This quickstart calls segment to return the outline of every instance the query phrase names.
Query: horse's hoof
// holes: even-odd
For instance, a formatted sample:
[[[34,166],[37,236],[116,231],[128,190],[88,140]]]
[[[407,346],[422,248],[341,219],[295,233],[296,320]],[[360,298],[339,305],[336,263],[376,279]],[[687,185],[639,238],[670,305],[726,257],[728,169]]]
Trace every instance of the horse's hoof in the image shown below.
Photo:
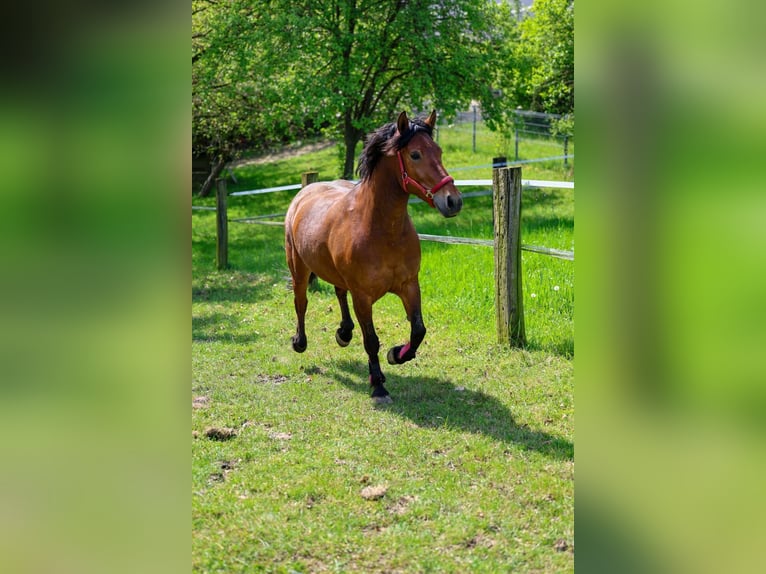
[[[351,337],[350,335],[348,340],[344,340],[341,336],[339,328],[335,333],[335,336],[337,344],[341,347],[347,347],[350,343],[352,336]]]
[[[371,381],[372,389],[371,396],[373,403],[378,404],[385,404],[393,402],[388,391],[383,385],[385,378],[381,373],[382,380],[376,384],[372,384],[372,376],[370,377]]]
[[[387,354],[387,360],[389,364],[394,365],[402,364],[416,357],[415,354],[411,352],[410,344],[392,347]],[[412,356],[406,356],[410,354]]]
[[[307,346],[307,342],[305,340],[302,342],[298,341],[294,338],[291,339],[292,347],[295,352],[302,353],[306,350]]]

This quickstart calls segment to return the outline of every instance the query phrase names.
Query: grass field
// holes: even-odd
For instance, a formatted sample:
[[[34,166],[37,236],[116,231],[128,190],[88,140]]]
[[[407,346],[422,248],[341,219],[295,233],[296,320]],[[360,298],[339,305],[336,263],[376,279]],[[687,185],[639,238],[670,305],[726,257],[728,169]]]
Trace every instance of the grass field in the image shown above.
[[[424,242],[421,275],[424,319],[429,331],[415,361],[395,367],[382,363],[394,404],[375,407],[369,399],[366,360],[358,327],[351,345],[341,350],[333,340],[339,317],[333,289],[322,284],[310,294],[307,318],[308,350],[300,356],[289,348],[295,320],[280,228],[230,223],[230,270],[215,271],[215,224],[212,212],[193,212],[192,470],[193,570],[200,572],[560,572],[573,571],[574,431],[573,378],[573,263],[526,252],[523,257],[526,322],[529,347],[524,351],[495,344],[492,249]],[[524,192],[522,241],[563,249],[573,249],[574,202],[571,190]],[[241,166],[231,191],[295,183],[303,170],[318,170],[322,179],[338,177],[337,151],[331,148],[267,164]],[[409,206],[420,233],[492,238],[491,198],[467,198],[460,216],[446,221],[421,203]],[[471,153],[471,135],[444,127],[439,136],[446,168],[487,164],[503,151],[497,141],[477,138],[477,154]],[[376,327],[383,349],[405,342],[410,331],[399,300],[388,295],[375,306]],[[284,212],[294,191],[230,199],[230,217]],[[572,179],[560,162],[524,166],[524,178]],[[452,172],[456,178],[490,178],[490,168]],[[204,433],[210,428],[227,429],[211,438]]]

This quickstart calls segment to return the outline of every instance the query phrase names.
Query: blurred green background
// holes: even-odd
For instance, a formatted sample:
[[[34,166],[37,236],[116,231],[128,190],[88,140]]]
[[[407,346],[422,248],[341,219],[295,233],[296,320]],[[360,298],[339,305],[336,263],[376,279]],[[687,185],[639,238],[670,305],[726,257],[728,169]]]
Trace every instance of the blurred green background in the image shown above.
[[[764,6],[753,2],[719,3],[579,3],[576,21],[576,61],[579,159],[578,190],[576,339],[578,348],[576,374],[578,423],[576,527],[580,544],[577,565],[584,571],[748,572],[758,568],[758,541],[764,534],[760,493],[764,468],[764,408],[766,404],[766,302],[766,242],[764,177],[766,69],[764,37],[756,23],[764,17]]]
[[[749,2],[602,3],[578,1],[576,56],[579,164],[577,176],[577,440],[576,567],[585,572],[750,572],[759,568],[763,525],[765,359],[766,197],[764,190],[766,71],[763,3]],[[89,12],[73,7],[11,31],[0,96],[0,165],[3,175],[0,218],[2,396],[0,402],[3,460],[0,523],[0,571],[165,572],[189,568],[188,448],[190,123],[187,7],[164,5],[151,11],[119,9]],[[38,54],[19,46],[50,46],[44,67]]]

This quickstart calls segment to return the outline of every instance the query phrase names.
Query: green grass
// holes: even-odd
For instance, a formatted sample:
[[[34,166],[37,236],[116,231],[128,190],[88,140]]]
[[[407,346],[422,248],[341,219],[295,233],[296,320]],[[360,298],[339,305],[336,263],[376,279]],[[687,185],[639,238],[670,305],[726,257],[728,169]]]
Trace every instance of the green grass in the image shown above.
[[[230,223],[230,270],[214,271],[215,225],[212,212],[193,212],[192,397],[204,397],[192,411],[192,470],[193,570],[200,572],[572,572],[573,553],[553,548],[559,538],[573,545],[574,454],[573,355],[573,263],[530,253],[523,254],[526,322],[529,348],[515,351],[494,342],[493,259],[491,248],[424,243],[421,282],[427,336],[415,361],[399,366],[382,365],[395,403],[375,408],[369,398],[366,359],[358,326],[350,346],[341,350],[333,339],[340,317],[332,288],[324,284],[310,294],[307,318],[308,350],[299,356],[288,345],[295,323],[281,228]],[[573,198],[571,190],[526,192],[522,234],[523,242],[573,249]],[[447,221],[421,203],[409,206],[420,232],[491,238],[491,198],[467,198],[461,215]],[[313,167],[327,180],[338,153],[331,150],[238,170],[238,190],[297,182],[300,172]],[[383,352],[407,339],[409,328],[399,299],[388,295],[375,306],[375,321]],[[230,217],[284,212],[293,192],[230,199]],[[234,428],[237,436],[224,442],[204,438],[209,426]],[[525,166],[524,178],[564,179],[565,174],[542,176],[551,166]],[[380,500],[365,500],[362,488],[381,485],[388,489]],[[440,137],[448,170],[453,156],[444,131]],[[474,164],[491,162],[490,158],[476,156]]]
[[[476,132],[476,152],[473,151],[473,128],[471,123],[439,126],[437,140],[443,151],[445,166],[456,179],[490,179],[492,170],[489,165],[494,157],[505,156],[510,163],[514,162],[515,150],[513,139],[507,140],[499,134],[490,131],[482,122],[478,122]],[[525,165],[525,178],[534,179],[572,181],[574,171],[574,160],[570,159],[565,167],[562,160],[550,160]],[[526,160],[551,157],[563,155],[563,146],[560,142],[547,138],[525,138],[520,141],[519,150],[519,160]],[[574,154],[574,142],[569,141],[568,154]],[[486,166],[472,169],[465,169],[473,166]]]

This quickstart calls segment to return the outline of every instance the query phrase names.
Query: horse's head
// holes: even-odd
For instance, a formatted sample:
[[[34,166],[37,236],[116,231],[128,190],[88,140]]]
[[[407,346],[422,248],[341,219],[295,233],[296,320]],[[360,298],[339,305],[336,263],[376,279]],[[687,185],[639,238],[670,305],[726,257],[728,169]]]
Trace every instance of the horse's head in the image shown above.
[[[401,113],[397,121],[398,134],[406,143],[397,152],[403,187],[406,192],[415,194],[430,205],[437,208],[444,217],[452,217],[458,214],[462,207],[462,197],[454,183],[454,179],[448,175],[441,162],[442,150],[430,135],[436,123],[436,114],[435,109],[423,123],[427,129],[409,120],[405,112]]]

